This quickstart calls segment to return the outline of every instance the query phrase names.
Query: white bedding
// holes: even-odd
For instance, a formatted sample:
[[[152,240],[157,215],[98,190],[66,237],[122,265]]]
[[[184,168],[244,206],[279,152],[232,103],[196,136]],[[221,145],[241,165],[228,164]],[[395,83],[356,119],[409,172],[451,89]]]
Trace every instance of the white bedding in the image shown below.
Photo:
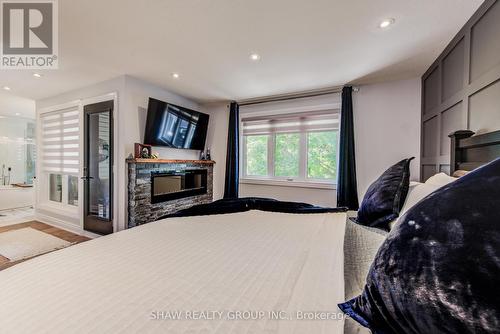
[[[255,211],[206,217],[176,218],[149,224],[77,245],[30,260],[0,272],[0,333],[7,333],[332,333],[343,333],[343,320],[270,320],[269,314],[259,315],[254,313],[260,320],[226,320],[236,316],[238,311],[285,311],[280,316],[297,318],[297,311],[317,311],[310,314],[333,318],[338,312],[337,303],[344,301],[343,248],[346,214],[340,213],[296,215]],[[200,318],[212,314],[213,320],[185,320],[197,316],[189,311],[201,311]],[[182,320],[151,320],[160,316],[161,310],[164,317],[179,315]],[[218,315],[215,311],[223,312],[221,320]]]

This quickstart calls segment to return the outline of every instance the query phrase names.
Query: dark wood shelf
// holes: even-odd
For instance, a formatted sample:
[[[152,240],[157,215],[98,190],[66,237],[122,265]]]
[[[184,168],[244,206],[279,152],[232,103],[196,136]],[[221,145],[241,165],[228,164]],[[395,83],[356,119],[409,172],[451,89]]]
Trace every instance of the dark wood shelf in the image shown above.
[[[139,163],[159,164],[163,163],[178,164],[186,163],[197,164],[203,164],[212,165],[216,163],[215,161],[211,160],[196,160],[174,159],[144,159],[141,158],[137,159],[127,159],[126,162],[130,164]]]

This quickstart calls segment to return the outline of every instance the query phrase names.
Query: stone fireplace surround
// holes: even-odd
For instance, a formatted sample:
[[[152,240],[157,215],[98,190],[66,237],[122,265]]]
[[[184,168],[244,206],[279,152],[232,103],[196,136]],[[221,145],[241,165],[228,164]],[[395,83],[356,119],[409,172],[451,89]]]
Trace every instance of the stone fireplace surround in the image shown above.
[[[128,228],[148,223],[157,220],[161,217],[189,207],[197,204],[210,203],[213,199],[213,171],[214,161],[206,160],[176,160],[154,159],[128,159]],[[157,172],[164,172],[185,170],[188,169],[207,169],[207,193],[163,202],[154,204],[151,201],[151,174]]]

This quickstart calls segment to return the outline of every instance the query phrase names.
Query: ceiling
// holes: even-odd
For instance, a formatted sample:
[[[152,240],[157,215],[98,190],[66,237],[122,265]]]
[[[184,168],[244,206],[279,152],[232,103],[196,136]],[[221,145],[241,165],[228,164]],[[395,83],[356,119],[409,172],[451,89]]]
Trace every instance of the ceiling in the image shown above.
[[[9,93],[11,92],[0,91],[0,119],[7,117],[18,117],[25,118],[34,119],[36,114],[35,109],[35,103],[32,99],[24,98]]]
[[[12,89],[10,93],[34,99],[40,99],[125,74],[137,77],[200,102],[232,99],[236,100],[336,86],[348,83],[358,84],[405,78],[421,75],[484,0],[348,0],[147,0],[65,0],[59,2],[59,70],[41,71],[43,78],[34,78],[31,71],[0,70],[0,86],[8,86]],[[385,18],[396,18],[395,24],[384,30],[377,26]],[[249,58],[252,51],[261,54],[261,61],[253,62]],[[173,71],[181,74],[179,79],[172,78]]]

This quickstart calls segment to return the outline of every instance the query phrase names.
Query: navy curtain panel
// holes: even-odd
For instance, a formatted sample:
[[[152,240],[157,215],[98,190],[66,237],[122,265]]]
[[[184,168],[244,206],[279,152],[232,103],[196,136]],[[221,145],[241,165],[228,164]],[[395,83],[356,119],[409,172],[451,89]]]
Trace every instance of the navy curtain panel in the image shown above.
[[[353,120],[352,88],[353,87],[347,86],[342,89],[342,101],[341,114],[340,133],[338,167],[337,194],[337,207],[347,207],[352,210],[356,210],[359,208],[357,190],[355,154],[354,129]]]
[[[226,199],[233,198],[238,198],[239,186],[239,106],[235,101],[230,104],[229,118],[228,135],[227,145],[226,166],[224,198]]]

